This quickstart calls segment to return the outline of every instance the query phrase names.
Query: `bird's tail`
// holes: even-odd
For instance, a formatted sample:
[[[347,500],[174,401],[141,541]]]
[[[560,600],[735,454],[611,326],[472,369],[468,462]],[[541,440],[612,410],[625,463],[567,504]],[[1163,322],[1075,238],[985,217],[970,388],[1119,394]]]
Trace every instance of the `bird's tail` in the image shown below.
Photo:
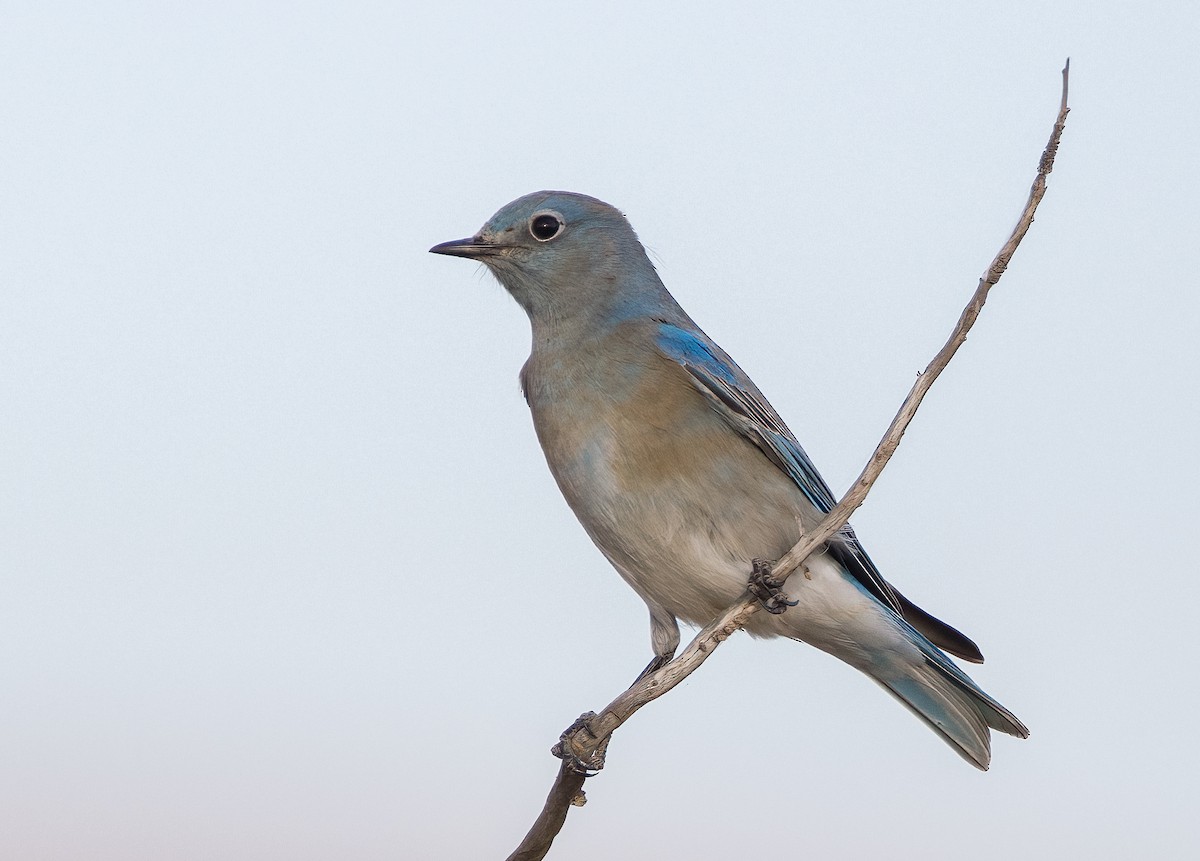
[[[923,660],[868,668],[867,673],[942,737],[966,760],[982,770],[987,770],[990,760],[990,728],[1021,738],[1027,738],[1030,732],[1015,716],[982,690],[946,656],[920,634],[902,622]]]

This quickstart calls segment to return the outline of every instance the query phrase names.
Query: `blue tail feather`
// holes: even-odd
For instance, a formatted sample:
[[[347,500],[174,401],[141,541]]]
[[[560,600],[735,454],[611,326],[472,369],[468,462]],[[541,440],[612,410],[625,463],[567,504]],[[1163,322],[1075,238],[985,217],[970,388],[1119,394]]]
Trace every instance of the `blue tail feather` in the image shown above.
[[[1029,731],[1015,716],[982,690],[938,648],[901,620],[897,619],[910,640],[921,652],[924,661],[899,665],[892,663],[869,669],[868,673],[944,739],[969,762],[986,771],[990,761],[990,728],[1022,738],[1028,737]]]

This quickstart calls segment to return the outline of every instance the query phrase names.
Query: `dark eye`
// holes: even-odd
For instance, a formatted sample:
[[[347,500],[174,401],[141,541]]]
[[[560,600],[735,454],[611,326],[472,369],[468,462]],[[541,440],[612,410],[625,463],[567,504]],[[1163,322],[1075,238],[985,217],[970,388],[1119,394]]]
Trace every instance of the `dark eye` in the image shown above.
[[[563,224],[561,217],[553,213],[541,213],[534,216],[531,221],[529,229],[535,239],[544,242],[554,238],[561,231]]]

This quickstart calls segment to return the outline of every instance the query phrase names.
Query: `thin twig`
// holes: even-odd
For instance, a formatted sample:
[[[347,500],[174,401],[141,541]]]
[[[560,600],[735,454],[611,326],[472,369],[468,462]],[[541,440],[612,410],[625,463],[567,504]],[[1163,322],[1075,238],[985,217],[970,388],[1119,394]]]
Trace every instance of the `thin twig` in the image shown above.
[[[564,733],[554,751],[563,761],[545,807],[523,842],[507,861],[541,861],[564,822],[570,805],[583,803],[582,784],[588,772],[602,769],[610,735],[640,708],[669,691],[701,665],[721,642],[743,627],[760,608],[759,601],[748,593],[713,622],[702,629],[683,651],[663,667],[636,682],[597,715],[586,715]],[[960,347],[982,309],[991,287],[997,283],[1029,228],[1046,189],[1046,176],[1051,172],[1068,112],[1069,59],[1062,72],[1062,96],[1058,115],[1021,216],[1010,237],[988,267],[944,346],[919,376],[859,477],[813,532],[806,533],[773,567],[772,576],[782,581],[796,571],[810,555],[822,548],[846,523],[865,498],[893,454],[926,393]]]
[[[1034,214],[1046,191],[1046,176],[1051,172],[1069,109],[1068,104],[1069,58],[1062,72],[1062,95],[1059,113],[1042,157],[1023,212],[1010,237],[990,264],[962,313],[949,339],[919,376],[867,464],[845,495],[813,532],[807,535],[782,557],[774,568],[773,575],[782,580],[795,571],[805,559],[836,533],[862,503],[871,487],[896,449],[924,396],[962,344],[983,307],[992,286],[997,283],[1033,221]]]

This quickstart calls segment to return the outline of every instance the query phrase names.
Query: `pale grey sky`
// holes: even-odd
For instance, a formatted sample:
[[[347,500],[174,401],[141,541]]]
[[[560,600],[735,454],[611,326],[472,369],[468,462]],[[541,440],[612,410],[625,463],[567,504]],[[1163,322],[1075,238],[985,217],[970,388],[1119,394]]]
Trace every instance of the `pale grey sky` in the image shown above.
[[[684,685],[619,731],[587,807],[573,812],[551,858],[996,858],[1195,858],[1197,522],[1198,138],[1195,3],[742,4],[291,3],[8,3],[0,19],[0,760],[0,857],[18,859],[502,859],[531,823],[557,766],[547,748],[579,712],[605,704],[649,659],[647,613],[575,524],[546,470],[515,382],[529,339],[525,316],[488,275],[425,249],[472,233],[504,202],[543,187],[591,193],[625,210],[679,301],[755,377],[839,493],[856,473],[1017,217],[1057,109],[1061,62],[1072,56],[1073,109],[1049,192],[1028,240],[854,524],[884,573],[915,600],[975,637],[989,659],[971,674],[1031,727],[1029,741],[996,738],[992,772],[980,775],[863,676],[803,645],[734,639]]]

